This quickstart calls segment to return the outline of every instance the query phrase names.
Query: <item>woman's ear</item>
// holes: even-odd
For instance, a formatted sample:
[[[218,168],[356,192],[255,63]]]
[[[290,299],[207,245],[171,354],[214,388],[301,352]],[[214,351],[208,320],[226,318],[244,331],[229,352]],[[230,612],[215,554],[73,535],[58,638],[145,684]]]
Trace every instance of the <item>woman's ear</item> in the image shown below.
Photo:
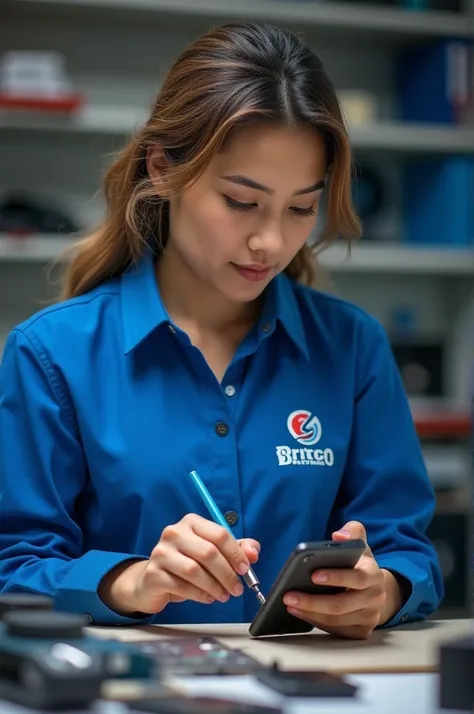
[[[169,163],[166,158],[163,148],[158,144],[154,144],[147,149],[146,161],[147,173],[159,193],[163,195],[163,175],[169,165]]]

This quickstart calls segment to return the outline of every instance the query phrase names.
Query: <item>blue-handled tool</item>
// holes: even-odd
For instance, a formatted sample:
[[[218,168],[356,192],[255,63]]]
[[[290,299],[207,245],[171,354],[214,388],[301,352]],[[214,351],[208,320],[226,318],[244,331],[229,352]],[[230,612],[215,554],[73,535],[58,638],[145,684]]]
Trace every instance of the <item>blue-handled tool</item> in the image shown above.
[[[189,475],[207,508],[213,520],[218,524],[225,528],[234,539],[234,535],[224,517],[218,508],[212,497],[196,471],[192,470]],[[259,588],[260,583],[251,566],[248,571],[243,577],[246,584],[255,594],[260,604],[265,604],[265,598]]]

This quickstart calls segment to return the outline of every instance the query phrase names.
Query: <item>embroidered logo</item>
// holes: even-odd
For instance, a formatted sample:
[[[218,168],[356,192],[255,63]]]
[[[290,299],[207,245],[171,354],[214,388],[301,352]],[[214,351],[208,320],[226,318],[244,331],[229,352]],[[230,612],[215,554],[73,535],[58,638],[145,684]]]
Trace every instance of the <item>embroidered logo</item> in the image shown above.
[[[296,410],[291,413],[287,420],[287,427],[291,436],[301,445],[298,449],[286,445],[276,446],[276,453],[279,466],[297,465],[308,466],[326,466],[331,467],[334,463],[334,453],[332,449],[310,448],[315,446],[322,439],[322,426],[320,420],[310,412],[305,410]]]

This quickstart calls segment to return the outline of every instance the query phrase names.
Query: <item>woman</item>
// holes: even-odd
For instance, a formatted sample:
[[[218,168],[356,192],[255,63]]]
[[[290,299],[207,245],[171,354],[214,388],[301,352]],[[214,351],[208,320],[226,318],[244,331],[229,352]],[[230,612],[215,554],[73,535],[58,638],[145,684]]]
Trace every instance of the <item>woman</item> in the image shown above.
[[[2,477],[0,586],[4,592],[25,591],[52,595],[57,609],[88,614],[95,624],[250,622],[258,606],[253,593],[243,589],[240,577],[255,561],[263,592],[267,592],[291,550],[299,541],[364,537],[368,548],[353,571],[314,573],[315,580],[348,588],[345,593],[326,597],[287,593],[287,609],[327,631],[348,638],[367,638],[375,628],[423,618],[436,609],[443,591],[437,558],[425,533],[435,507],[403,388],[384,332],[375,320],[357,307],[309,287],[314,281],[313,259],[307,247],[324,193],[328,216],[319,243],[325,245],[338,235],[350,239],[360,232],[350,201],[351,152],[336,96],[319,60],[295,35],[272,27],[233,23],[207,33],[183,52],[169,72],[149,119],[111,167],[104,183],[108,216],[98,231],[83,242],[67,271],[63,300],[12,330],[5,349],[0,380],[0,468]],[[238,543],[209,518],[187,474],[196,468],[231,526]]]

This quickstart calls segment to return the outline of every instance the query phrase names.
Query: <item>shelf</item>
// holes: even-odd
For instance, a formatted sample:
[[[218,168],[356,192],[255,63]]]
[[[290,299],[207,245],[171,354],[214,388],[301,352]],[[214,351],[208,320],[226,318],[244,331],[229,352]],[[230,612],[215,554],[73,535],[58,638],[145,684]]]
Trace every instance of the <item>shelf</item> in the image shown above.
[[[30,131],[85,135],[86,137],[92,134],[129,135],[141,124],[145,122],[147,118],[146,112],[139,109],[121,106],[108,106],[88,106],[74,114],[69,115],[57,116],[51,114],[31,113],[15,111],[0,111],[0,131],[9,131],[32,132]]]
[[[411,153],[453,153],[474,154],[474,128],[470,127],[390,123],[380,123],[369,125],[348,127],[353,148],[357,150],[388,151]],[[92,135],[128,136],[147,120],[147,113],[144,109],[119,106],[89,106],[73,115],[67,116],[42,115],[38,113],[29,113],[5,111],[0,111],[0,132],[33,132],[61,134],[73,134],[87,138]]]
[[[355,149],[394,151],[410,153],[434,153],[438,154],[455,153],[469,154],[474,153],[474,127],[454,126],[423,125],[412,123],[379,123],[364,127],[358,126],[349,129],[352,144]]]
[[[69,248],[74,245],[74,240],[58,236],[45,236],[35,237],[20,237],[16,238],[6,237],[0,237],[0,262],[40,262],[49,263],[55,261]]]
[[[443,412],[436,414],[418,415],[414,413],[414,420],[419,439],[428,440],[452,439],[459,440],[467,440],[471,438],[473,433],[473,423],[471,418],[468,414]]]
[[[472,249],[467,248],[427,247],[399,245],[395,243],[379,244],[368,242],[359,242],[352,246],[349,257],[346,245],[334,245],[322,252],[318,261],[331,272],[338,273],[351,273],[420,274],[450,276],[474,276],[474,244]]]
[[[351,256],[347,258],[347,248],[344,244],[331,246],[320,255],[319,262],[331,272],[338,273],[379,273],[384,274],[410,273],[447,276],[474,276],[474,249],[459,249],[424,247],[409,247],[392,243],[387,245],[361,242],[355,244],[351,250]],[[44,236],[17,238],[0,236],[0,261],[25,262],[48,262],[57,260],[69,248],[74,245],[74,238],[59,236],[44,235]]]
[[[164,14],[215,21],[242,20],[268,21],[302,26],[306,31],[316,29],[325,30],[334,29],[351,32],[366,32],[396,36],[423,37],[474,37],[474,16],[448,12],[420,12],[379,6],[319,0],[308,2],[277,0],[242,0],[238,3],[228,0],[10,0],[10,5],[19,9],[38,8],[62,8],[100,12],[125,14],[138,21],[143,14],[143,19]]]

